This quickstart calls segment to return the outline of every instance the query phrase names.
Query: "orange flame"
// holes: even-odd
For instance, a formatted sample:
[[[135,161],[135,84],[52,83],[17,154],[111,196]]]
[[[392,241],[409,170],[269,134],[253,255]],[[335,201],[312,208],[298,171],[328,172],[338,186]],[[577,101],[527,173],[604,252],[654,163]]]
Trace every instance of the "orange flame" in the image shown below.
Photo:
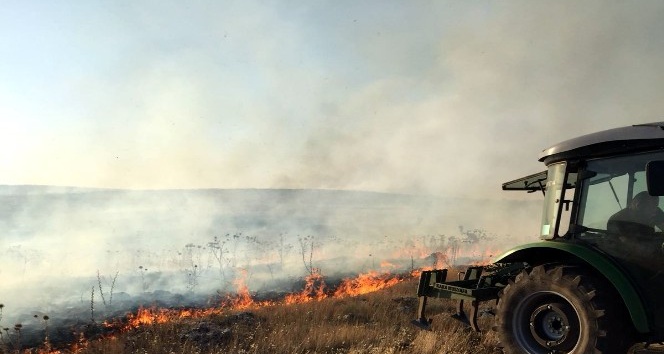
[[[304,289],[299,293],[289,294],[285,296],[284,301],[285,304],[305,303],[310,301],[315,300],[319,301],[327,297],[325,292],[326,286],[322,275],[318,272],[313,272],[305,278],[306,283]]]
[[[136,314],[129,314],[127,317],[127,328],[135,328],[139,327],[143,325],[150,325],[164,323],[168,322],[172,315],[170,312],[173,310],[163,309],[147,309],[140,307]]]
[[[241,271],[241,276],[235,279],[233,282],[237,290],[237,296],[233,298],[227,299],[227,303],[225,305],[235,309],[239,309],[240,310],[248,308],[254,305],[254,301],[251,296],[248,287],[245,281],[247,276],[247,272],[244,268]]]
[[[357,277],[352,279],[345,279],[334,292],[334,297],[352,297],[376,291],[392,286],[402,281],[397,277],[388,273],[380,273],[373,271],[372,272],[361,274]]]
[[[415,269],[414,269],[410,272],[410,276],[414,278],[418,278],[420,277],[422,272],[424,271],[433,270],[434,268],[430,266],[428,267],[423,267]]]
[[[287,294],[283,300],[283,304],[292,304],[319,301],[329,297],[352,297],[383,289],[399,283],[402,279],[395,275],[388,273],[380,273],[374,271],[358,275],[358,277],[344,279],[331,296],[326,291],[327,287],[320,272],[314,272],[305,278],[306,283],[304,289],[298,293]],[[123,331],[139,327],[165,323],[176,319],[189,318],[197,318],[220,313],[227,309],[236,310],[241,310],[253,307],[263,307],[273,305],[277,302],[267,301],[256,301],[252,298],[244,279],[244,275],[236,280],[237,296],[226,298],[218,308],[200,309],[178,309],[140,308],[136,313],[128,315],[126,324],[121,327]],[[104,325],[108,327],[115,327],[114,323],[105,322]]]
[[[211,315],[220,314],[228,310],[241,310],[253,307],[264,307],[274,305],[278,302],[268,301],[254,301],[245,282],[246,276],[246,271],[241,271],[242,276],[233,281],[238,291],[236,296],[226,298],[219,307],[203,309],[183,309],[139,308],[136,313],[127,314],[126,321],[119,320],[102,322],[103,327],[111,329],[115,328],[120,332],[125,332],[140,327],[161,324],[185,318],[200,318]],[[281,302],[287,305],[321,300],[331,297],[352,297],[383,289],[399,283],[403,278],[389,273],[379,273],[375,271],[359,275],[355,278],[348,278],[343,280],[333,293],[327,292],[327,288],[320,271],[316,271],[305,278],[305,286],[301,292],[286,295]],[[80,338],[70,346],[69,351],[74,353],[79,352],[90,344],[81,333]],[[43,354],[59,354],[59,351],[44,351]],[[106,339],[115,337],[111,333]]]

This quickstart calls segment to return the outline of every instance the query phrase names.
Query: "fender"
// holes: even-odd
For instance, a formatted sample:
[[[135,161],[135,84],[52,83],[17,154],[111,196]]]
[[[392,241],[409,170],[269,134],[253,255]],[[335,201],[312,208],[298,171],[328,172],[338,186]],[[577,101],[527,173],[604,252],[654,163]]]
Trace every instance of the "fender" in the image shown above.
[[[630,280],[622,270],[612,261],[602,254],[583,245],[567,242],[545,241],[521,245],[511,249],[498,257],[493,263],[526,262],[539,264],[569,259],[576,259],[588,265],[604,276],[614,287],[620,295],[627,308],[635,328],[640,333],[650,333],[650,328],[647,315],[641,298]]]

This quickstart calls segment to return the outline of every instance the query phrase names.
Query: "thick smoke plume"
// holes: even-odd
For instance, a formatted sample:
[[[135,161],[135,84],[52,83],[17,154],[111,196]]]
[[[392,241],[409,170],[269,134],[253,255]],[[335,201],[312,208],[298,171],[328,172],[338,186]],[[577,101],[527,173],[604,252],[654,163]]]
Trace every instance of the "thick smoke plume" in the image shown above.
[[[537,153],[561,140],[603,129],[660,120],[664,104],[657,93],[663,90],[661,48],[663,4],[657,1],[641,1],[637,4],[614,1],[523,1],[467,3],[441,1],[424,5],[399,2],[348,4],[337,8],[324,3],[305,3],[294,12],[289,5],[246,2],[153,7],[149,4],[115,4],[101,12],[93,6],[63,5],[64,9],[38,11],[18,3],[2,12],[1,32],[18,34],[4,40],[0,66],[7,78],[0,94],[3,120],[0,124],[1,184],[28,184],[128,188],[296,188],[358,190],[475,198],[502,198],[497,187],[501,182],[540,170]],[[48,73],[34,70],[46,66]]]
[[[6,231],[2,242],[0,276],[0,303],[4,304],[5,319],[29,320],[33,313],[59,313],[68,307],[87,308],[93,306],[112,309],[132,299],[143,299],[144,304],[173,295],[180,299],[167,304],[204,304],[205,298],[220,292],[235,292],[237,279],[241,277],[251,291],[296,291],[302,277],[315,271],[335,278],[369,271],[408,272],[414,267],[433,266],[437,259],[431,254],[442,251],[446,256],[444,266],[466,263],[493,256],[512,245],[535,235],[536,223],[523,221],[527,215],[539,212],[538,197],[531,202],[492,202],[377,193],[319,190],[191,190],[133,191],[43,187],[5,187],[0,194],[3,203],[2,228]],[[522,215],[522,220],[507,218]]]

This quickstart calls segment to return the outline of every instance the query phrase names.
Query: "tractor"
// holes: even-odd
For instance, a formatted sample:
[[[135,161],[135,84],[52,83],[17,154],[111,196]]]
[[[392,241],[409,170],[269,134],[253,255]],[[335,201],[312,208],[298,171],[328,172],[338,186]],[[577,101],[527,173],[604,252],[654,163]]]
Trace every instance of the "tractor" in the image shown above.
[[[434,297],[458,300],[454,317],[478,331],[478,307],[482,304],[491,306],[489,312],[495,316],[493,330],[497,331],[504,353],[571,353],[625,353],[639,346],[642,353],[657,349],[664,340],[664,212],[660,207],[664,194],[664,121],[610,129],[564,141],[542,151],[538,160],[546,165],[546,170],[502,184],[502,190],[543,193],[543,209],[538,241],[512,248],[485,266],[472,266],[448,280],[448,268],[422,271],[417,290],[419,303],[414,324],[428,330],[433,320],[426,317],[427,300]]]

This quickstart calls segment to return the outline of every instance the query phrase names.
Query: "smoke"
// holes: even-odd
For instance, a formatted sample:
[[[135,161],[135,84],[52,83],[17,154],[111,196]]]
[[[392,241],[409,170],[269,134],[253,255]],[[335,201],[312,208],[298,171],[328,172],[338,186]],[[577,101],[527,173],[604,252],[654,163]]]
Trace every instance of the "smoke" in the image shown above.
[[[469,10],[456,12],[464,21],[413,51],[414,45],[402,40],[401,27],[385,22],[374,42],[361,51],[378,69],[388,71],[399,63],[400,75],[373,80],[354,92],[328,112],[308,140],[300,162],[289,174],[299,181],[316,181],[326,186],[351,186],[381,190],[412,191],[445,195],[497,195],[499,182],[541,169],[536,160],[540,151],[559,141],[590,132],[659,119],[663,104],[656,96],[662,85],[657,36],[662,10],[646,6],[636,8],[623,3],[518,2],[486,4],[483,14]],[[427,28],[417,32],[431,39]],[[411,66],[402,58],[406,55],[414,61]],[[419,22],[413,25],[413,32],[421,28]]]
[[[539,210],[539,201],[510,203],[377,193],[322,190],[183,190],[137,191],[25,186],[1,188],[2,214],[0,225],[5,231],[1,242],[0,293],[6,319],[25,320],[35,311],[48,314],[52,318],[72,316],[61,311],[78,308],[75,316],[87,315],[92,301],[99,316],[142,304],[148,306],[154,302],[169,299],[164,305],[205,304],[205,299],[219,291],[235,292],[234,280],[242,275],[252,291],[295,291],[296,281],[316,267],[323,275],[335,277],[374,270],[406,273],[414,267],[431,266],[430,253],[447,252],[453,243],[460,245],[459,263],[468,262],[504,251],[516,243],[533,238],[536,227],[531,216]],[[111,306],[113,293],[117,304]]]
[[[295,11],[280,4],[234,3],[208,4],[186,7],[161,5],[157,14],[149,4],[123,4],[101,12],[86,6],[29,16],[24,23],[42,23],[28,30],[14,21],[5,21],[6,33],[19,31],[26,36],[26,50],[7,52],[7,66],[17,68],[4,81],[32,83],[32,99],[20,93],[20,84],[2,90],[3,110],[13,123],[3,123],[2,150],[15,153],[3,155],[4,184],[32,184],[132,188],[323,188],[499,198],[499,183],[542,169],[537,160],[538,152],[561,140],[603,129],[658,120],[663,104],[655,92],[661,91],[660,39],[662,6],[657,2],[640,2],[638,6],[617,2],[516,2],[474,3],[434,2],[421,7],[403,3],[349,4],[333,9],[323,3],[308,3]],[[50,75],[36,76],[21,64],[22,55],[33,55],[46,49],[53,55]],[[487,180],[468,189],[467,178]],[[87,58],[77,71],[72,68],[80,58]]]
[[[10,4],[0,16],[0,33],[17,34],[0,38],[0,116],[0,185],[51,185],[117,189],[6,187],[0,194],[0,260],[0,293],[6,317],[18,308],[48,310],[76,302],[86,307],[99,270],[107,292],[111,276],[119,272],[115,290],[119,298],[166,290],[186,294],[229,290],[237,269],[247,268],[253,289],[277,287],[276,279],[302,276],[310,248],[314,265],[331,274],[372,269],[385,260],[407,269],[409,260],[437,250],[429,246],[465,239],[463,230],[482,230],[491,237],[481,245],[496,251],[536,238],[541,195],[500,192],[500,183],[542,170],[537,153],[559,141],[603,129],[661,120],[663,71],[661,58],[664,6],[660,2],[576,1],[436,2],[417,4],[398,2],[328,4],[311,2],[296,7],[243,1],[189,5],[136,3],[111,5],[102,11],[92,3],[35,9],[39,5]],[[225,247],[221,263],[214,255],[214,242]],[[302,251],[302,239],[311,235],[315,243]],[[281,190],[261,191],[246,188],[273,188]],[[300,192],[283,188],[320,190]]]

